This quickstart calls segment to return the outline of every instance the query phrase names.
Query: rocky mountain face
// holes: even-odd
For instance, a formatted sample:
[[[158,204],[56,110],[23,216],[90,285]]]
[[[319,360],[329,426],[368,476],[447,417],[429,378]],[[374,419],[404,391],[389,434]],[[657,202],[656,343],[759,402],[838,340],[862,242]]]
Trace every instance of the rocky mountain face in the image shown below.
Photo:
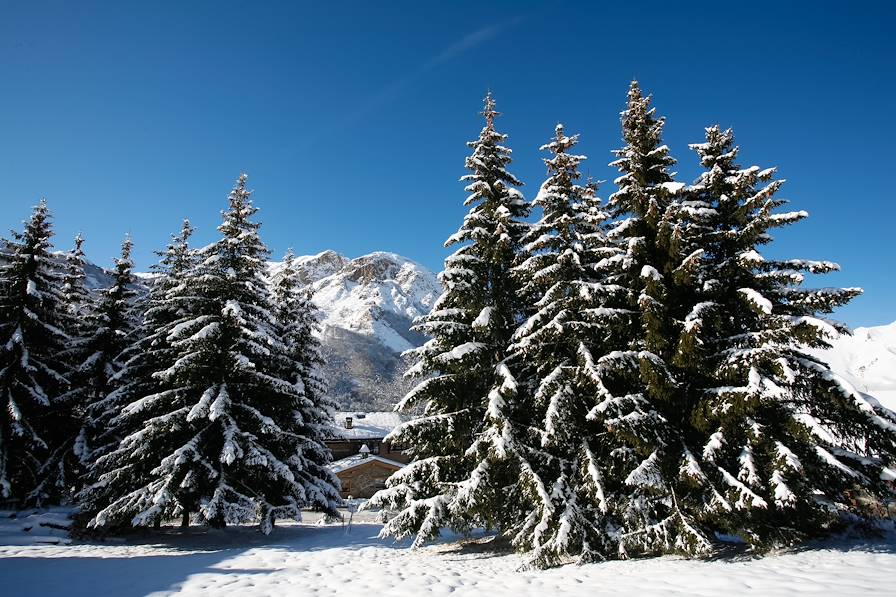
[[[393,253],[379,252],[351,259],[332,251],[325,251],[317,255],[298,257],[296,263],[303,281],[313,289],[313,300],[320,309],[322,318],[321,338],[326,361],[325,373],[329,381],[331,393],[343,410],[389,410],[409,390],[412,383],[402,377],[409,365],[400,353],[423,344],[424,337],[410,329],[413,319],[428,312],[442,290],[435,275],[417,263]],[[280,263],[271,263],[272,277],[278,276]]]

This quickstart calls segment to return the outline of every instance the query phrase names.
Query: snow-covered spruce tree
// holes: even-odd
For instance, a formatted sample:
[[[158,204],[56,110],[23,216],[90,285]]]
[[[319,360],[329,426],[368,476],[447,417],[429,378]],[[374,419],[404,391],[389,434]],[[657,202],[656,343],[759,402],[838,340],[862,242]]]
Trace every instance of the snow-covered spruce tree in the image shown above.
[[[586,417],[605,393],[592,357],[627,347],[627,338],[621,337],[631,313],[626,303],[626,290],[613,282],[621,251],[606,238],[603,225],[607,217],[595,195],[595,184],[580,185],[579,165],[586,157],[570,153],[579,137],[565,135],[562,125],[557,125],[554,138],[541,148],[552,154],[545,161],[549,175],[532,204],[542,209],[542,218],[529,229],[523,249],[524,260],[514,271],[532,313],[516,332],[506,362],[500,366],[501,382],[492,390],[487,414],[489,426],[480,438],[481,449],[514,462],[519,472],[517,492],[524,503],[513,526],[507,529],[518,549],[528,552],[533,565],[544,566],[572,560],[586,561],[601,557],[615,548],[614,529],[605,515],[608,510],[596,443],[601,441],[599,425]],[[469,501],[476,501],[475,482],[459,486]]]
[[[60,355],[63,362],[67,364],[68,391],[58,396],[53,416],[57,442],[41,469],[38,486],[34,493],[61,499],[69,499],[77,491],[87,463],[87,448],[90,428],[88,411],[92,403],[106,396],[110,378],[118,368],[116,358],[129,340],[134,324],[132,300],[135,294],[129,287],[133,281],[130,258],[131,242],[127,237],[122,248],[122,259],[117,261],[113,287],[99,292],[98,297],[91,297],[85,286],[83,239],[78,235],[72,252],[67,254],[62,288],[63,324],[69,340]]]
[[[85,259],[83,248],[84,239],[80,233],[75,236],[73,248],[65,256],[65,270],[62,286],[63,310],[69,321],[65,328],[69,336],[74,339],[80,337],[81,326],[91,300],[90,293],[86,286]]]
[[[716,127],[706,129],[706,142],[693,145],[705,170],[691,190],[695,199],[714,208],[713,229],[704,260],[706,301],[700,318],[701,336],[705,346],[706,382],[692,415],[697,434],[690,467],[683,471],[704,506],[693,513],[711,530],[738,536],[756,548],[766,548],[825,533],[846,513],[868,515],[866,505],[889,495],[882,479],[893,479],[896,459],[896,415],[868,399],[830,371],[827,365],[808,355],[804,348],[827,346],[826,339],[849,330],[822,317],[861,293],[859,289],[802,289],[805,273],[824,273],[839,269],[831,262],[765,259],[757,249],[771,241],[770,230],[805,219],[806,212],[774,213],[785,201],[775,197],[783,181],[773,179],[775,169],[741,168],[736,164],[737,151],[731,131]]]
[[[92,501],[99,509],[87,523],[88,528],[151,525],[177,514],[188,521],[190,513],[214,527],[258,520],[262,532],[270,532],[277,517],[300,518],[303,506],[333,513],[339,496],[328,480],[308,481],[313,471],[302,469],[303,459],[313,459],[316,453],[301,427],[303,393],[297,385],[281,377],[284,348],[266,274],[267,249],[258,235],[259,224],[251,220],[255,212],[242,174],[229,197],[229,209],[223,213],[222,239],[198,251],[196,264],[183,278],[183,282],[169,296],[190,293],[182,321],[170,327],[167,339],[177,351],[173,364],[155,374],[163,387],[151,394],[141,396],[123,408],[113,423],[130,431],[115,450],[97,459],[98,474],[89,491],[102,493],[103,487],[114,484],[118,489]]]
[[[327,503],[337,500],[339,481],[326,465],[331,462],[332,456],[324,441],[331,433],[331,428],[336,405],[328,395],[325,381],[321,373],[323,361],[320,342],[316,335],[319,328],[318,311],[311,299],[311,289],[304,288],[299,280],[293,254],[290,250],[284,257],[283,265],[273,285],[273,295],[279,327],[279,336],[283,346],[280,375],[283,379],[293,383],[302,396],[296,405],[292,432],[300,434],[304,439],[298,455],[299,481],[303,486],[307,495],[316,495],[314,502]]]
[[[396,407],[407,412],[420,407],[423,415],[398,427],[387,439],[406,446],[414,460],[387,482],[387,488],[374,496],[369,505],[398,511],[381,533],[398,538],[416,534],[415,546],[437,536],[443,527],[463,532],[474,526],[497,527],[505,523],[504,516],[514,517],[514,509],[503,489],[517,478],[515,469],[489,465],[488,456],[475,446],[485,426],[489,395],[512,334],[521,318],[517,289],[511,273],[526,226],[524,220],[530,209],[515,186],[522,184],[506,169],[511,160],[509,149],[501,145],[507,136],[495,131],[496,105],[490,94],[485,99],[485,124],[478,139],[467,144],[473,149],[465,164],[470,173],[461,179],[468,183],[466,205],[472,206],[459,230],[448,239],[445,246],[462,245],[447,259],[440,279],[445,289],[429,314],[416,320],[414,328],[432,338],[413,354],[417,361],[407,374],[423,379]],[[477,501],[457,500],[456,483],[470,479],[474,473],[479,477]]]
[[[87,404],[86,393],[81,389],[78,368],[84,360],[83,339],[88,329],[87,320],[93,300],[85,282],[85,261],[82,235],[78,234],[74,239],[73,249],[65,254],[61,293],[61,326],[67,336],[66,344],[59,356],[65,368],[69,389],[58,396],[58,410],[62,411],[57,421],[60,441],[42,467],[38,483],[38,493],[55,493],[59,499],[71,499],[78,488],[79,478],[83,471],[83,463],[78,453],[81,444],[79,429],[83,429],[83,423]]]
[[[622,114],[623,148],[615,152],[618,159],[612,163],[622,172],[615,182],[619,188],[607,202],[614,220],[608,236],[618,242],[624,252],[611,280],[628,291],[631,318],[615,331],[627,344],[623,348],[593,355],[589,371],[599,385],[598,402],[586,417],[597,426],[600,440],[593,442],[592,458],[600,475],[608,525],[617,528],[612,535],[615,552],[605,551],[601,555],[619,557],[677,552],[694,555],[711,551],[713,538],[700,527],[679,500],[680,468],[689,461],[686,440],[687,402],[687,380],[676,375],[674,363],[682,349],[677,339],[686,329],[686,318],[698,303],[699,238],[702,227],[699,210],[692,210],[681,194],[684,185],[675,182],[669,168],[675,164],[661,138],[664,119],[656,117],[649,98],[643,96],[636,82],[631,82],[627,108]]]
[[[51,417],[57,398],[66,388],[65,367],[57,359],[67,339],[62,327],[62,273],[57,261],[50,253],[52,232],[50,213],[43,199],[34,209],[22,232],[14,232],[11,240],[4,241],[6,258],[0,273],[0,399],[3,405],[0,415],[0,498],[20,502],[26,499],[36,503],[52,500],[55,496],[35,493],[42,466],[57,444],[58,434],[55,417]]]
[[[135,342],[140,325],[140,315],[131,256],[132,240],[128,235],[122,243],[120,257],[115,259],[111,287],[99,291],[88,311],[84,321],[82,337],[73,343],[70,353],[76,356],[74,370],[71,374],[73,389],[69,394],[73,405],[80,405],[83,410],[83,423],[77,438],[73,438],[75,455],[82,464],[87,464],[91,458],[91,451],[101,443],[100,437],[104,436],[112,427],[111,420],[117,413],[106,408],[106,399],[116,385],[116,377],[123,367],[123,357],[127,348]]]
[[[81,513],[76,520],[81,529],[101,510],[142,483],[155,465],[155,461],[132,460],[128,450],[118,450],[121,439],[142,430],[145,422],[141,416],[121,417],[123,407],[141,398],[165,392],[171,388],[157,374],[170,368],[178,359],[178,352],[167,337],[175,325],[192,320],[190,309],[197,303],[187,279],[196,263],[195,253],[188,245],[193,229],[188,220],[184,220],[181,232],[173,236],[165,251],[159,252],[160,262],[152,267],[154,275],[147,295],[143,301],[143,315],[139,330],[134,336],[135,341],[118,356],[123,365],[111,380],[112,390],[104,397],[91,404],[90,415],[83,428],[92,430],[88,441],[88,433],[81,434],[75,451],[88,468],[83,488],[77,497]],[[159,516],[152,523],[162,523]],[[173,399],[174,393],[166,396]]]

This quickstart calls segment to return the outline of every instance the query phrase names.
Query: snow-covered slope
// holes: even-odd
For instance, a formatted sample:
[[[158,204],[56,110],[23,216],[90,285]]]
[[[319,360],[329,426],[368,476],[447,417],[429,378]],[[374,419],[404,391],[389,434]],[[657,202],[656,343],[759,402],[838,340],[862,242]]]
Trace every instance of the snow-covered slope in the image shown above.
[[[888,408],[896,410],[896,321],[888,325],[865,328],[856,328],[851,336],[844,335],[831,342],[832,349],[811,351],[817,356],[828,362],[834,371],[845,378],[860,391],[872,395]]]

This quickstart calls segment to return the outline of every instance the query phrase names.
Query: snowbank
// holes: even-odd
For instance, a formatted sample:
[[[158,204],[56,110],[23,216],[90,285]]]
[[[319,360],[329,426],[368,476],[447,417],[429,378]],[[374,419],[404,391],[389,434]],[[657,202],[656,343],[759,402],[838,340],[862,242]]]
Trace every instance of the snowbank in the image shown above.
[[[70,516],[71,508],[52,508],[47,510],[24,511],[20,512],[0,511],[0,547],[43,544],[70,544],[68,529],[71,523]]]

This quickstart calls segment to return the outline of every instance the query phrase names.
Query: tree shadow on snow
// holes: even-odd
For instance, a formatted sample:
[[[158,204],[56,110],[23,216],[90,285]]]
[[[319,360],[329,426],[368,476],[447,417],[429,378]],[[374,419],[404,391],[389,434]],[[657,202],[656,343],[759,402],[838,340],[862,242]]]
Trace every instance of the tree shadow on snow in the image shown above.
[[[864,529],[866,530],[854,530],[832,538],[810,540],[800,544],[785,548],[776,549],[766,553],[751,551],[743,544],[727,543],[713,555],[704,560],[736,563],[783,555],[817,551],[859,552],[883,554],[896,554],[896,532],[888,530]]]
[[[458,561],[471,558],[483,559],[507,556],[516,553],[512,545],[510,538],[492,533],[479,533],[468,536],[462,536],[444,537],[442,544],[436,547],[438,555],[449,561]]]
[[[153,592],[175,590],[192,575],[207,573],[216,574],[269,574],[272,569],[232,569],[215,567],[224,561],[240,553],[236,550],[223,550],[217,552],[203,553],[156,555],[140,555],[120,557],[72,556],[42,558],[38,557],[13,557],[0,560],[0,575],[4,580],[3,592],[7,595],[45,597],[62,594],[68,597],[93,597],[97,595],[114,595],[120,597],[141,597]]]
[[[0,593],[25,597],[63,595],[67,597],[93,597],[97,595],[113,595],[117,597],[136,597],[159,591],[175,591],[193,575],[270,574],[279,568],[240,569],[227,567],[226,562],[256,548],[289,550],[299,560],[304,552],[332,549],[355,550],[371,547],[399,549],[409,545],[408,541],[397,543],[376,537],[382,525],[372,524],[353,524],[350,529],[340,525],[285,525],[277,528],[268,536],[261,535],[255,527],[235,527],[219,530],[192,527],[188,530],[169,528],[123,537],[112,537],[103,541],[74,543],[49,553],[40,551],[0,559]]]

